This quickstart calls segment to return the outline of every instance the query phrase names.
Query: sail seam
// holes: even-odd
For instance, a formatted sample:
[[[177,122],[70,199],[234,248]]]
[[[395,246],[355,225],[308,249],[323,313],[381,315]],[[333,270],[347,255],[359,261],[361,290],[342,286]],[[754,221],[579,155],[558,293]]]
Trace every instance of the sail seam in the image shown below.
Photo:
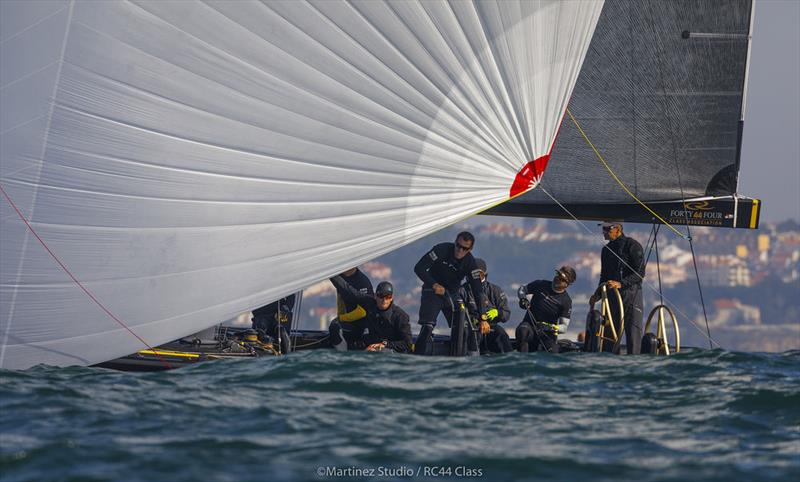
[[[132,4],[141,9],[149,15],[156,18],[161,22],[184,33],[186,35],[214,50],[230,57],[243,65],[268,75],[277,81],[282,83],[286,83],[286,81],[278,77],[273,76],[262,69],[240,58],[235,56],[226,50],[212,45],[181,29],[172,23],[150,12],[139,5]],[[440,142],[450,143],[454,146],[458,146],[463,140],[458,138],[461,133],[451,131],[447,132],[442,131],[435,134],[442,140],[438,140],[434,145],[445,150],[450,149],[453,147],[439,145]],[[353,65],[343,59],[341,59],[361,74],[372,81],[377,86],[395,97],[394,98],[402,102],[409,108],[413,108],[413,105],[406,99]],[[255,37],[287,54],[290,53],[279,46],[272,43],[262,37],[245,26],[237,22],[226,15],[210,6],[209,7],[230,22],[234,23]],[[303,64],[313,69],[350,91],[361,96],[368,100],[363,94],[344,84],[339,80],[314,67],[308,63]],[[284,107],[277,106],[295,114],[314,120],[318,122],[325,123],[321,120],[312,118],[298,111],[293,111]],[[486,151],[495,150],[493,144],[482,138],[485,144]],[[459,107],[458,109],[462,115],[458,120],[470,119],[471,117]],[[335,107],[329,100],[318,94],[311,93],[322,101],[327,103]],[[378,106],[381,110],[392,110],[380,103],[372,101],[372,104]],[[101,35],[108,35],[83,24],[81,25]],[[358,113],[358,117],[368,121],[373,121],[375,120]],[[276,14],[284,21],[296,29],[298,28],[282,16]],[[253,98],[252,96],[241,91],[236,91],[240,94],[249,98]],[[206,77],[202,77],[214,83],[220,83],[215,80]],[[405,132],[399,128],[391,127],[396,132]],[[431,117],[424,111],[417,109],[423,115]],[[447,115],[455,119],[457,118],[451,113],[447,111]],[[414,121],[413,125],[419,127],[423,127],[418,123]],[[325,48],[333,55],[337,55],[327,47]],[[357,132],[353,131],[348,131],[358,135],[362,135]],[[437,89],[445,98],[446,94]],[[265,102],[263,99],[254,98],[261,102]],[[183,70],[186,70],[182,67],[172,64]],[[318,43],[313,37],[308,37]],[[188,71],[192,74],[199,75],[194,72]],[[415,139],[411,134],[405,134]],[[160,60],[165,60],[155,56],[154,57]],[[434,102],[426,98],[430,103]],[[249,123],[244,123],[247,125],[253,125]],[[479,129],[478,132],[484,132]]]
[[[406,97],[398,93],[359,67],[348,61],[313,37],[304,32],[288,19],[278,13],[273,12],[290,26],[324,48],[328,52],[371,81],[377,87],[385,91],[409,108],[415,108]],[[464,110],[463,106],[457,104],[451,100],[451,104],[457,112],[450,112],[444,105],[440,106],[448,117],[462,121],[469,120],[483,143],[484,147],[488,152],[493,150],[502,157],[506,155],[498,151],[493,143],[486,139],[484,134],[487,129],[485,125],[479,125],[471,120],[480,116],[472,115]],[[441,131],[435,133],[438,139],[434,145],[443,149],[448,147],[438,145],[442,142],[457,145],[464,140],[457,137],[462,133],[450,130],[449,132]],[[246,26],[241,24],[223,13],[210,6],[214,10],[229,21],[234,23],[252,35],[264,42],[269,44],[285,53],[290,53],[283,48],[269,41]],[[302,62],[308,67],[311,68],[345,88],[363,97],[362,93],[343,83],[339,80],[306,62]],[[436,103],[420,90],[415,88],[405,79],[395,73],[395,77],[420,95],[434,107]],[[209,45],[210,47],[218,50],[234,58],[244,64],[262,71],[264,71],[229,53],[225,50]],[[337,24],[310,4],[308,6],[315,9],[319,15],[340,31],[346,35]],[[391,110],[388,106],[370,99],[366,99],[383,110]],[[351,40],[374,58],[378,59],[359,42],[348,35]],[[447,99],[447,93],[443,92],[437,85],[431,83],[432,87]],[[403,57],[418,73],[423,74],[421,70],[407,58]],[[417,108],[417,112],[434,120],[427,111]],[[383,36],[384,40],[399,54],[403,53]],[[313,94],[325,102],[330,101],[318,94]],[[374,28],[364,16],[360,17],[369,25]],[[424,127],[416,121],[412,125],[419,127]],[[176,28],[174,25],[158,17],[162,21]],[[375,121],[368,117],[358,114],[365,119]],[[392,127],[395,131],[400,132],[399,128]],[[283,83],[283,79],[275,78]],[[407,135],[413,138],[412,134]],[[460,117],[455,115],[460,113]],[[389,70],[393,70],[386,66]]]
[[[45,160],[44,158],[47,150],[47,146],[61,73],[63,68],[63,63],[73,15],[75,0],[71,0],[68,9],[66,23],[53,87],[50,98],[50,103],[41,147],[39,155],[38,172],[33,176],[36,180],[31,197],[29,218],[33,219],[38,191],[38,185]],[[26,230],[23,236],[22,247],[15,279],[15,285],[9,305],[8,322],[0,350],[0,367],[3,366],[5,351],[13,322],[20,280],[29,242],[29,231]],[[3,194],[15,209],[17,208],[3,188]],[[22,212],[18,210],[20,217],[28,224]],[[31,227],[30,232],[36,234]]]
[[[151,346],[116,316],[97,299],[73,274],[53,251],[49,247],[33,228],[28,220],[16,205],[2,186],[0,184],[0,191],[27,227],[29,232],[34,236],[47,252],[63,270],[81,289],[93,302],[115,321],[145,345],[148,349],[153,350]],[[9,325],[5,334],[3,348],[6,346],[8,334],[10,333],[10,324],[11,320],[9,317]],[[172,368],[164,359],[160,359],[168,368]],[[3,363],[0,358],[0,365]]]
[[[53,12],[38,20],[32,24],[7,38],[0,41],[0,46],[23,34],[33,28],[43,23],[51,18],[56,16],[61,13],[65,10],[72,7],[70,6],[65,6]]]

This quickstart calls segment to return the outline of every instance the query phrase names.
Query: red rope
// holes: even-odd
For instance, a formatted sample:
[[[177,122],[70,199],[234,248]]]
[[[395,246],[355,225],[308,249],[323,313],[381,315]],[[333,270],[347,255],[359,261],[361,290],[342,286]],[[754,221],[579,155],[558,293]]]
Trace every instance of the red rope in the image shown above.
[[[97,299],[72,273],[52,250],[48,246],[31,225],[24,215],[10,197],[0,183],[0,190],[8,202],[38,241],[48,253],[64,271],[96,305],[100,307],[104,312],[136,338],[149,349],[155,353],[158,358],[169,370],[173,367],[164,359],[143,339],[132,330]]]

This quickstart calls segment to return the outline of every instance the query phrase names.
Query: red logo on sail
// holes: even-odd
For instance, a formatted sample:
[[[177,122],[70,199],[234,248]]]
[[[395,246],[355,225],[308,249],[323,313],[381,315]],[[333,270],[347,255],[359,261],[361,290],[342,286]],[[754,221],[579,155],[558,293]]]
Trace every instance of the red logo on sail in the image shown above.
[[[527,191],[535,186],[540,180],[551,156],[547,154],[527,163],[517,174],[510,190],[510,197],[512,198]]]

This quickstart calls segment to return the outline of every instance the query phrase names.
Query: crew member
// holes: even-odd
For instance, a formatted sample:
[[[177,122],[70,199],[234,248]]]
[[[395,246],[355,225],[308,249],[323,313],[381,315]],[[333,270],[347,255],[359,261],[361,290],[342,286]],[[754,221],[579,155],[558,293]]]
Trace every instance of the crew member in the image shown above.
[[[366,309],[349,296],[344,296],[344,291],[334,285],[337,289],[337,318],[332,321],[329,327],[331,346],[339,350],[354,349],[363,349],[363,341],[362,337],[365,327]],[[361,295],[372,297],[374,293],[372,284],[368,277],[355,266],[340,275],[344,282]]]
[[[566,290],[569,285],[576,281],[576,271],[571,266],[563,266],[555,271],[555,277],[551,280],[536,280],[520,287],[518,293],[520,307],[526,310],[526,314],[522,322],[518,326],[515,333],[519,352],[539,351],[539,350],[558,353],[557,334],[566,332],[570,322],[572,301]],[[531,301],[527,300],[527,295],[532,295]]]
[[[291,352],[291,346],[289,334],[291,329],[291,325],[296,296],[293,294],[279,300],[256,309],[252,313],[252,328],[259,332],[259,336],[263,341],[267,337],[279,343],[281,353],[285,354]]]
[[[645,275],[645,261],[641,244],[632,238],[625,236],[622,223],[612,221],[601,223],[604,239],[609,241],[601,252],[601,271],[599,284],[597,290],[590,299],[590,307],[593,311],[595,303],[601,298],[600,290],[602,286],[619,289],[623,301],[624,317],[624,329],[628,354],[640,354],[642,331],[643,302],[642,297],[642,282]],[[610,305],[615,322],[619,324],[619,316],[617,303],[611,301]],[[612,348],[615,353],[619,353],[619,342]]]
[[[477,333],[469,333],[468,338],[470,351],[479,351],[482,355],[487,352],[502,353],[510,352],[512,349],[510,339],[504,328],[500,324],[509,320],[511,313],[506,295],[498,285],[492,283],[487,280],[487,268],[484,260],[479,258],[475,260],[480,275],[481,289],[488,302],[485,320],[481,320],[477,303],[469,282],[462,284],[462,296],[467,302],[466,306],[472,318],[479,321]],[[477,342],[477,347],[473,345]]]
[[[390,350],[401,353],[411,353],[412,339],[409,317],[405,311],[393,303],[393,285],[387,281],[379,283],[374,296],[366,295],[357,290],[344,280],[342,276],[335,276],[331,281],[343,298],[347,301],[364,307],[366,311],[365,322],[353,328],[361,331],[352,334],[365,342],[362,346],[354,347],[371,351]],[[364,335],[364,327],[368,333]]]
[[[459,291],[462,280],[467,277],[471,288],[478,297],[478,311],[482,318],[485,314],[488,303],[481,288],[479,271],[474,258],[470,252],[474,246],[474,236],[468,232],[462,232],[457,235],[455,243],[442,243],[436,245],[418,261],[414,268],[415,273],[423,281],[419,319],[419,323],[422,327],[417,339],[415,354],[431,355],[433,350],[433,332],[439,312],[443,312],[450,326],[455,322],[463,323],[463,313],[458,311],[458,316],[454,318],[454,310],[459,310]]]

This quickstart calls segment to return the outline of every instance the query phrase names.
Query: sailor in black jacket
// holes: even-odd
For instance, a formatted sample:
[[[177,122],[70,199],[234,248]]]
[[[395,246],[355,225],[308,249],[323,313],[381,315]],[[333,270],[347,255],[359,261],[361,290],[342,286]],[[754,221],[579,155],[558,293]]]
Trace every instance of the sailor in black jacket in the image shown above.
[[[487,269],[485,261],[478,258],[475,263],[480,271],[480,278],[482,291],[488,302],[486,313],[486,320],[481,320],[477,302],[469,282],[462,285],[462,295],[467,302],[467,308],[472,318],[480,321],[477,327],[477,333],[470,332],[468,336],[469,351],[479,351],[482,355],[487,352],[502,353],[510,352],[512,349],[510,339],[504,328],[500,324],[509,320],[511,313],[506,295],[498,285],[489,282],[486,277]]]
[[[253,310],[252,315],[252,328],[260,332],[261,338],[265,335],[278,342],[282,353],[289,353],[291,348],[289,336],[296,296],[292,294],[277,301]]]
[[[526,314],[523,320],[516,329],[515,335],[520,353],[539,350],[558,353],[557,334],[566,332],[570,322],[572,302],[566,288],[576,280],[576,272],[571,266],[563,266],[556,271],[553,280],[536,280],[520,287],[518,293],[520,307],[526,310]],[[526,299],[531,294],[531,300]]]
[[[352,349],[365,349],[371,351],[380,351],[386,349],[401,353],[411,353],[412,339],[409,318],[406,312],[393,303],[393,287],[391,283],[386,281],[379,283],[374,296],[366,295],[357,290],[340,276],[329,279],[340,294],[346,301],[360,305],[366,309],[365,323],[353,327],[360,332],[353,334],[363,340],[363,344]],[[368,333],[364,335],[364,328]]]
[[[345,290],[337,288],[337,318],[333,320],[329,326],[330,340],[330,345],[340,350],[351,349],[363,349],[363,333],[366,326],[366,309],[362,306],[351,296],[344,296]],[[372,283],[364,273],[356,267],[343,272],[340,276],[347,285],[353,288],[361,295],[372,298],[373,294]]]
[[[609,288],[619,288],[623,302],[624,316],[624,329],[628,354],[639,354],[642,340],[642,321],[643,313],[642,282],[645,275],[645,263],[643,249],[640,243],[633,239],[624,235],[622,223],[618,222],[603,222],[602,227],[604,238],[609,241],[601,252],[601,274],[598,289],[590,299],[591,308],[594,309],[594,305],[600,298],[600,289],[604,284]],[[617,303],[611,302],[612,315],[618,324],[618,308]],[[620,346],[616,346],[613,351],[618,352]]]
[[[460,232],[455,243],[442,243],[435,246],[417,262],[413,270],[423,282],[418,324],[422,325],[415,348],[415,354],[432,355],[432,336],[439,312],[443,312],[450,326],[453,322],[454,308],[458,309],[459,291],[463,279],[467,277],[471,288],[478,296],[478,311],[483,318],[487,310],[488,302],[481,288],[479,271],[474,258],[470,252],[474,246],[474,236],[468,232]]]

